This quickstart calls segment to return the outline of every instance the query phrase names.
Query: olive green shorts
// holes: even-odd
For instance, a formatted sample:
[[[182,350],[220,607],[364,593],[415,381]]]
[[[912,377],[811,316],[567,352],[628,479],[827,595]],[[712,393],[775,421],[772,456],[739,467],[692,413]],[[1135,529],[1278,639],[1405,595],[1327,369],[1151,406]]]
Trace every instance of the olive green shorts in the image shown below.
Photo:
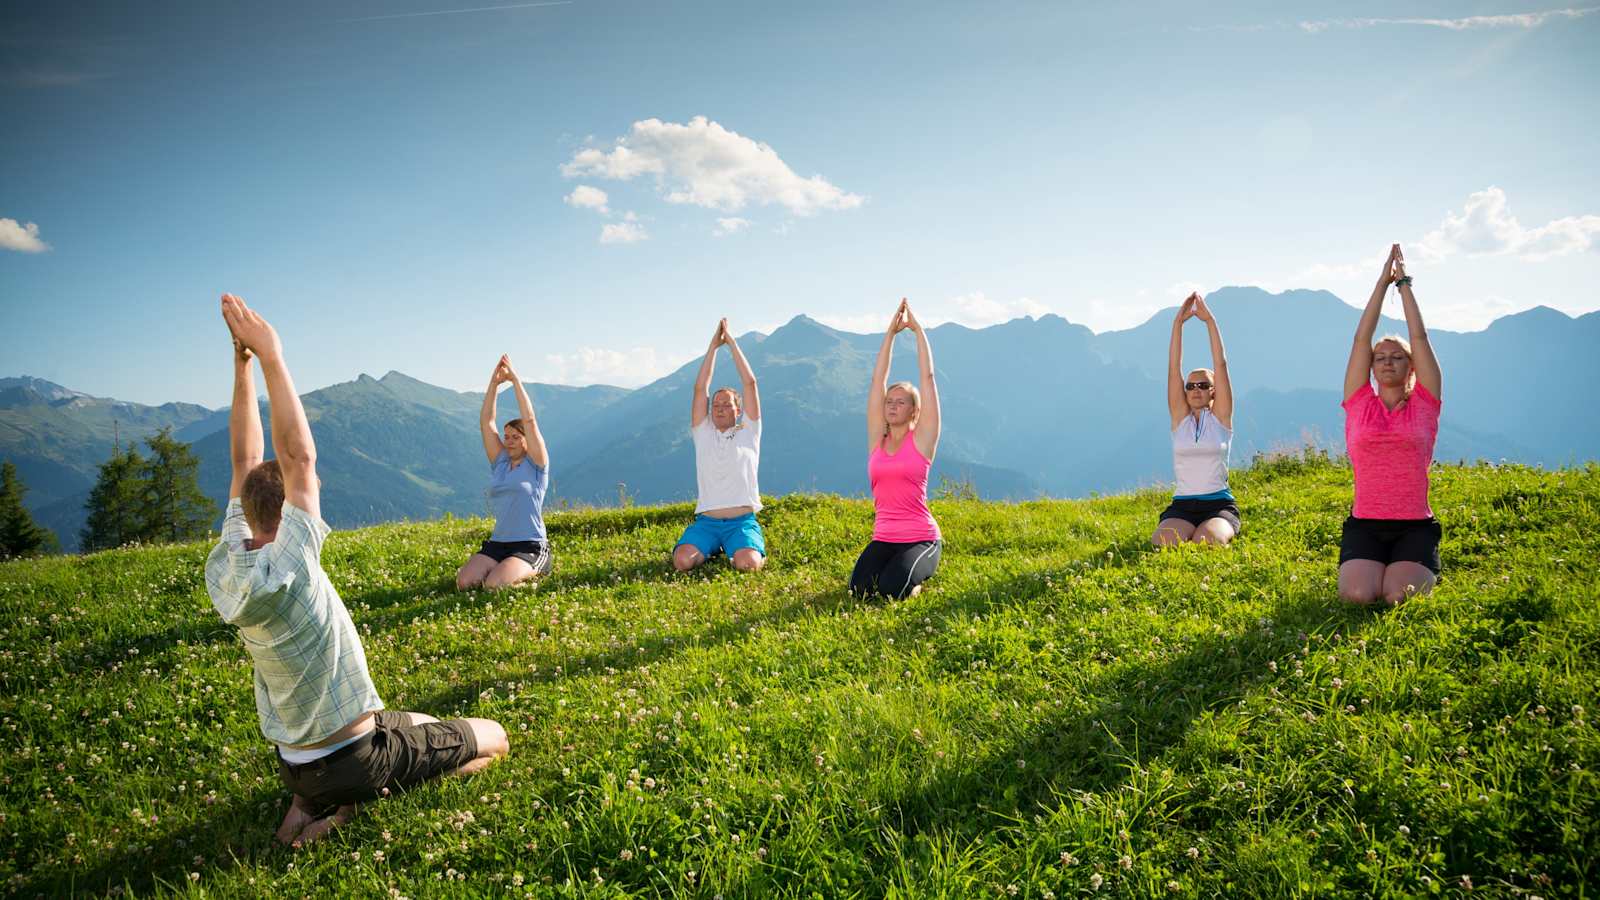
[[[456,770],[478,756],[477,740],[470,724],[461,719],[413,725],[407,713],[384,710],[375,713],[375,729],[329,755],[303,764],[290,764],[279,757],[280,778],[292,792],[306,799],[318,817],[329,814],[342,805],[365,802]]]

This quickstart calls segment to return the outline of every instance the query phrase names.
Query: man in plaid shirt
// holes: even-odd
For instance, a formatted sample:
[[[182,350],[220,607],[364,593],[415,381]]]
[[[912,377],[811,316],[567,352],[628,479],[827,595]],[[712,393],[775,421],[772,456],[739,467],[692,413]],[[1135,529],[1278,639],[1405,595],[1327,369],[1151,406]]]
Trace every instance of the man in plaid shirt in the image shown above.
[[[353,817],[356,804],[443,774],[475,773],[510,750],[505,730],[493,720],[470,718],[442,722],[426,714],[386,711],[369,675],[361,642],[345,606],[320,565],[320,552],[330,529],[321,519],[314,441],[273,327],[233,295],[222,295],[222,312],[234,342],[234,385],[230,427],[233,473],[222,537],[205,564],[208,593],[223,620],[236,626],[253,660],[256,703],[263,735],[277,746],[280,777],[295,796],[276,837],[297,846],[318,838]],[[263,462],[263,435],[251,366],[258,359],[269,395],[275,460]]]

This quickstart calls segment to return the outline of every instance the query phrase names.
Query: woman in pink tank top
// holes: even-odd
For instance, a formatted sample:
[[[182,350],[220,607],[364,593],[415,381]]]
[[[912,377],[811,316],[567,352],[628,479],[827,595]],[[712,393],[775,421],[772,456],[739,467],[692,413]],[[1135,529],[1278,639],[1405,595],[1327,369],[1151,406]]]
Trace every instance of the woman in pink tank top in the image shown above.
[[[869,477],[875,508],[874,538],[859,556],[850,579],[850,590],[857,595],[879,594],[899,599],[916,593],[937,568],[942,544],[941,532],[926,503],[928,475],[939,439],[940,409],[928,337],[903,298],[884,336],[869,389],[867,416]],[[905,382],[887,385],[895,335],[904,328],[916,335],[921,387]]]
[[[1394,244],[1358,325],[1344,381],[1345,438],[1354,474],[1354,509],[1344,524],[1340,550],[1339,593],[1344,601],[1365,605],[1380,601],[1393,605],[1432,589],[1440,572],[1439,545],[1442,533],[1428,500],[1428,472],[1438,431],[1442,374],[1424,326],[1399,245]],[[1410,341],[1394,334],[1373,341],[1389,284],[1398,285]]]

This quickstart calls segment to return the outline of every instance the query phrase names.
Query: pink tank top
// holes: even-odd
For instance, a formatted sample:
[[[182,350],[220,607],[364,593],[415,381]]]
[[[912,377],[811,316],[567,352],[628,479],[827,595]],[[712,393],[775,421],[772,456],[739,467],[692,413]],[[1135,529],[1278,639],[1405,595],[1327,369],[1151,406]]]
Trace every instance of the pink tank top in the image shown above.
[[[1370,384],[1359,389],[1342,403],[1346,413],[1345,439],[1354,474],[1354,516],[1358,518],[1387,519],[1422,519],[1432,517],[1428,496],[1428,473],[1438,431],[1441,403],[1419,381],[1406,402],[1394,411],[1388,410]]]
[[[876,511],[873,540],[895,543],[909,543],[941,540],[940,530],[927,505],[926,492],[931,462],[922,455],[916,446],[913,432],[908,432],[895,454],[886,453],[882,440],[869,456],[868,473]]]

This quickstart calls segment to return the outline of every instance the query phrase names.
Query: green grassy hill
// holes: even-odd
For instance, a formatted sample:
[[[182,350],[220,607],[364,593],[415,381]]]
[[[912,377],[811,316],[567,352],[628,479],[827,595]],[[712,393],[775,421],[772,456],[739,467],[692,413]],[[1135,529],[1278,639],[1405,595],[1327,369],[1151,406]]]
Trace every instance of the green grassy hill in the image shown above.
[[[1600,699],[1600,467],[1551,472],[1515,467],[1437,467],[1433,503],[1445,526],[1445,577],[1435,595],[1386,612],[1344,608],[1334,596],[1337,543],[1350,492],[1349,470],[1331,462],[1282,460],[1235,474],[1247,529],[1230,551],[1149,552],[1146,539],[1164,499],[1152,492],[1085,501],[934,503],[947,537],[944,566],[922,595],[903,602],[853,602],[841,588],[870,530],[870,505],[831,497],[788,496],[763,513],[773,554],[768,571],[743,577],[719,562],[689,575],[670,574],[665,559],[689,512],[688,506],[554,514],[556,572],[542,585],[497,595],[453,593],[451,576],[488,530],[484,520],[376,527],[332,537],[324,561],[361,630],[377,685],[391,708],[494,716],[512,733],[512,756],[475,778],[436,784],[375,804],[326,843],[293,853],[270,842],[287,799],[255,720],[246,651],[209,608],[200,569],[207,547],[146,548],[0,565],[0,886],[21,897],[124,888],[135,894],[257,895],[862,896],[1398,896],[1461,892],[1550,897],[1592,895],[1600,885]]]

